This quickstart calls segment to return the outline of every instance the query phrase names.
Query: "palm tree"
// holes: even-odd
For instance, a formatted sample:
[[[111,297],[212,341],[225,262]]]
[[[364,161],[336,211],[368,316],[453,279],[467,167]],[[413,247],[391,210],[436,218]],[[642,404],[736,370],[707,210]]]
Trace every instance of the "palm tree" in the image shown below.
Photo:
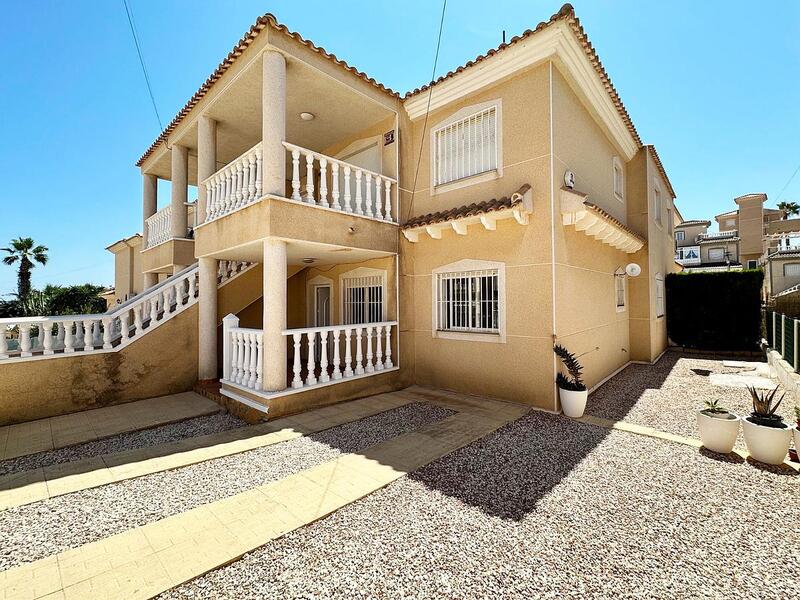
[[[783,214],[783,219],[787,219],[788,217],[800,214],[800,205],[795,202],[788,202],[785,201],[778,203],[777,207]]]
[[[9,254],[3,258],[3,263],[7,265],[12,265],[19,262],[18,277],[18,290],[17,295],[20,300],[24,300],[28,297],[31,287],[31,269],[35,267],[35,262],[45,266],[48,260],[48,248],[42,245],[36,245],[33,239],[29,237],[27,238],[19,238],[11,240],[10,247],[0,249]]]

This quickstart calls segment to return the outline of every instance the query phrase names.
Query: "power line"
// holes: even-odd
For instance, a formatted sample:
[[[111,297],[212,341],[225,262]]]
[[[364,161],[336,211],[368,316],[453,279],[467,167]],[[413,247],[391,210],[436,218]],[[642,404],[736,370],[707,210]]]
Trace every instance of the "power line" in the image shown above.
[[[800,171],[800,165],[798,165],[798,166],[788,180],[776,197],[776,202],[780,200],[780,197],[783,193],[788,187],[794,178]]]
[[[435,80],[435,75],[437,67],[443,29],[443,25],[447,3],[447,0],[443,0],[443,4],[436,47],[435,55],[429,89],[425,117],[416,167],[409,208],[408,216],[410,217],[413,212],[413,206],[422,154],[426,137],[433,87]]]
[[[148,91],[155,114],[159,125],[160,131],[163,131],[164,129],[156,104],[153,93],[148,71],[147,70],[134,22],[132,11],[129,6],[127,0],[123,0],[124,5],[130,28],[138,56],[145,80]]]

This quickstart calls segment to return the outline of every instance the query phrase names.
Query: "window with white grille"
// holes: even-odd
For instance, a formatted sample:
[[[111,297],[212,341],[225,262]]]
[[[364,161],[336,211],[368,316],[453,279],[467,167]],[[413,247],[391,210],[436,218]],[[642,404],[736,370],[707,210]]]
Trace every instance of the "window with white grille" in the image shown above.
[[[461,119],[438,128],[432,132],[433,178],[433,185],[437,186],[498,169],[498,113],[497,106],[492,105]]]
[[[346,277],[342,278],[343,324],[347,325],[379,322],[383,321],[384,278],[379,275],[360,277]]]
[[[675,232],[675,240],[678,241],[684,241],[685,239],[685,232],[683,231],[679,231]]]
[[[437,328],[442,331],[472,332],[479,333],[500,333],[500,297],[498,269],[487,270],[441,273],[437,274]]]
[[[621,312],[625,309],[626,301],[626,275],[624,269],[619,269],[614,273],[615,292],[615,296],[617,312]]]
[[[665,311],[664,308],[664,279],[662,273],[657,273],[655,277],[656,287],[656,316],[659,317],[663,316]]]
[[[783,265],[784,276],[800,276],[800,263],[791,263]]]

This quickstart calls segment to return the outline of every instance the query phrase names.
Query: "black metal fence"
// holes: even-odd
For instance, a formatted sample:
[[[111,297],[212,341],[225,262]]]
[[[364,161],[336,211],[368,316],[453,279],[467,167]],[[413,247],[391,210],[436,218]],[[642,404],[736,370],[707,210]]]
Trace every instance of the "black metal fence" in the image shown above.
[[[800,366],[798,363],[799,354],[797,345],[800,340],[800,320],[788,317],[780,313],[772,311],[764,311],[764,323],[767,342],[770,348],[778,352],[785,361],[791,365],[796,372]]]

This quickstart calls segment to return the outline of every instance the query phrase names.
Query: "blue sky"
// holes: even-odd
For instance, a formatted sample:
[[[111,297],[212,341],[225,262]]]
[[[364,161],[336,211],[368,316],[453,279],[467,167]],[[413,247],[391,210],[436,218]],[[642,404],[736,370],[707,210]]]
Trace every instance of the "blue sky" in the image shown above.
[[[132,41],[122,0],[90,1],[5,3],[0,28],[0,54],[3,66],[0,88],[0,247],[16,236],[31,236],[50,248],[51,263],[34,271],[34,283],[113,283],[113,256],[103,248],[141,228],[141,177],[134,163],[159,132]],[[768,193],[771,205],[800,162],[800,2],[658,2],[595,0],[574,2],[576,11],[646,143],[655,143],[678,195],[678,205],[685,218],[709,217],[731,208],[733,196],[760,191]],[[130,0],[162,121],[168,123],[260,13],[273,12],[281,21],[397,91],[404,92],[429,80],[441,4],[429,1],[284,1]],[[437,75],[448,71],[499,43],[504,28],[510,38],[558,11],[561,1],[449,0]],[[15,270],[0,264],[0,295],[15,290]],[[800,202],[800,173],[780,196]]]

